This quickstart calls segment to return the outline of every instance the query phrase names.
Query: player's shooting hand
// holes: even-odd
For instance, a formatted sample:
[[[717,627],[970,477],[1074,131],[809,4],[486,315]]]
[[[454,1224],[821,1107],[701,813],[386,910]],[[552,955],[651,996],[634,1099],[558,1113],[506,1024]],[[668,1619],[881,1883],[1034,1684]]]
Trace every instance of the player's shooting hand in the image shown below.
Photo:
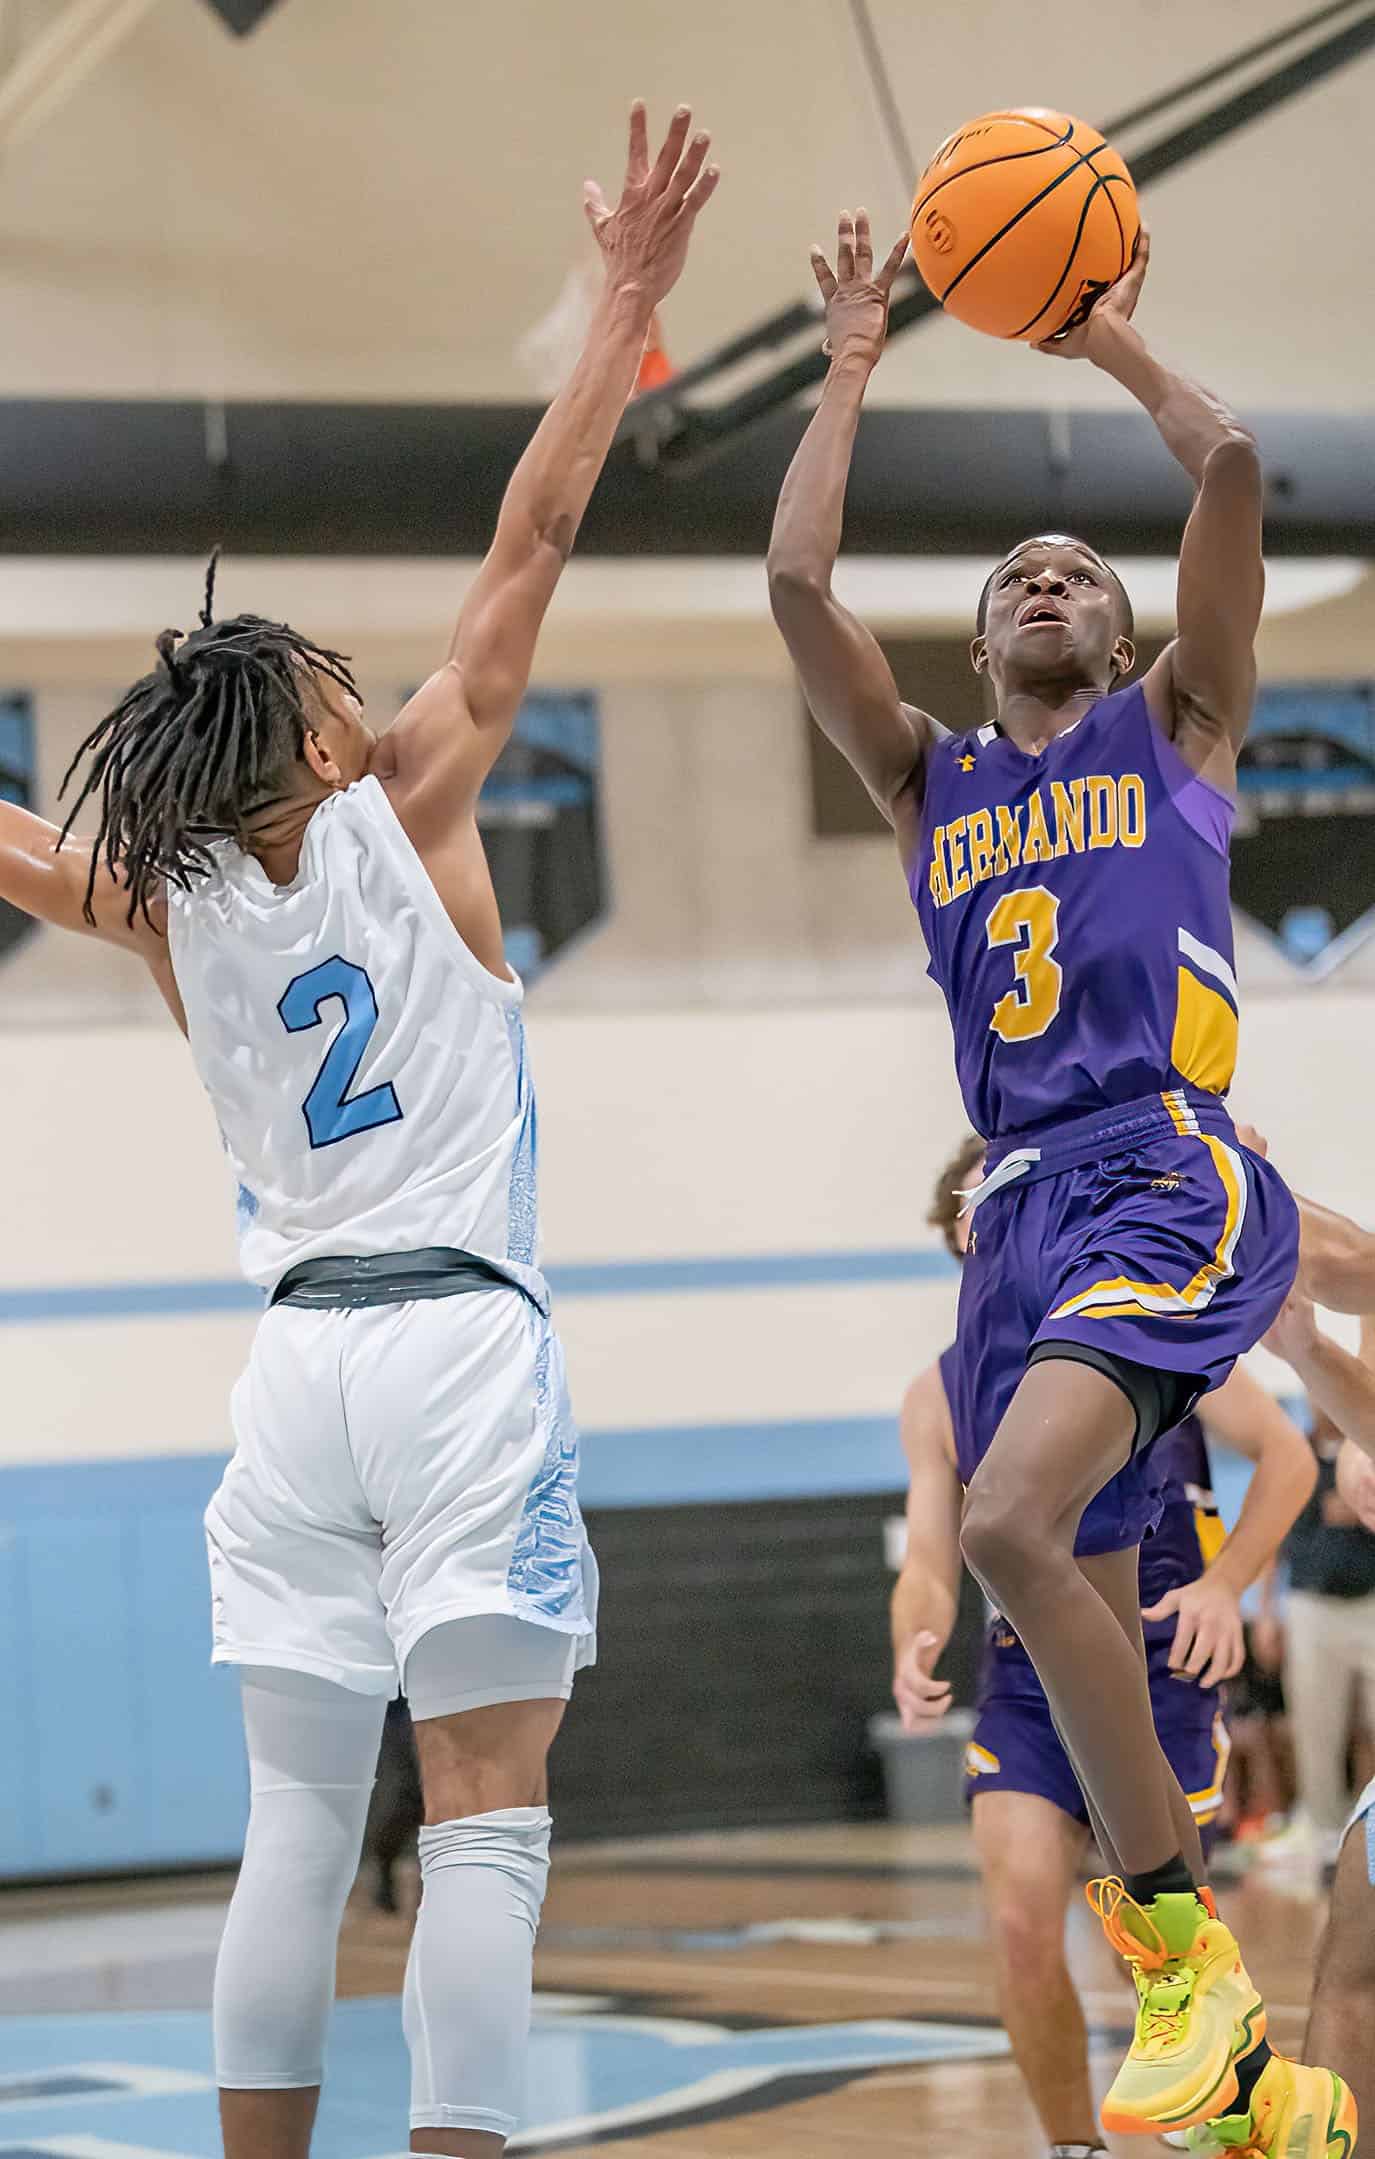
[[[1125,273],[1096,300],[1086,318],[1059,336],[1037,344],[1034,349],[1053,357],[1097,359],[1111,347],[1114,338],[1124,324],[1130,322],[1138,303],[1149,263],[1151,242],[1148,229],[1142,225],[1132,260]]]
[[[918,1632],[905,1644],[896,1657],[893,1686],[894,1697],[904,1730],[909,1733],[924,1732],[940,1721],[951,1707],[951,1686],[932,1677],[932,1668],[939,1657],[942,1645],[938,1637],[930,1632]]]
[[[1318,1340],[1320,1332],[1314,1305],[1310,1299],[1295,1290],[1290,1293],[1272,1326],[1263,1338],[1264,1346],[1274,1354],[1297,1368]]]
[[[835,270],[818,245],[811,249],[811,265],[825,306],[827,335],[823,350],[834,359],[858,357],[872,368],[884,350],[892,285],[908,253],[907,235],[894,246],[882,267],[875,274],[869,213],[862,209],[839,218]]]
[[[1336,1468],[1336,1489],[1361,1526],[1375,1534],[1375,1462],[1354,1439],[1345,1439],[1339,1451]]]
[[[584,183],[584,210],[602,252],[611,284],[639,293],[652,308],[668,293],[682,272],[697,215],[714,192],[720,175],[717,167],[705,164],[711,137],[702,131],[688,139],[692,113],[684,106],[675,113],[655,162],[650,164],[646,109],[638,99],[631,108],[627,168],[620,199],[614,210],[608,206],[595,180]]]
[[[1171,1674],[1209,1688],[1237,1674],[1243,1664],[1245,1649],[1243,1622],[1236,1593],[1223,1581],[1206,1574],[1197,1580],[1168,1592],[1158,1603],[1142,1612],[1147,1622],[1178,1618],[1169,1659]]]

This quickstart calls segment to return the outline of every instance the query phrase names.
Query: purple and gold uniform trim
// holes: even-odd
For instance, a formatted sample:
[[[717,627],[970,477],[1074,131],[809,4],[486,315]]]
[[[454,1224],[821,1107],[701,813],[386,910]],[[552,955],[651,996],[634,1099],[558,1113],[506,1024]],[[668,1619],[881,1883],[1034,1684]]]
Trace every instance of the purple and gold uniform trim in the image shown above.
[[[1223,1230],[1210,1256],[1181,1287],[1162,1282],[1145,1283],[1120,1275],[1100,1280],[1052,1309],[1048,1316],[1051,1320],[1074,1315],[1098,1319],[1127,1316],[1140,1311],[1159,1316],[1192,1317],[1208,1305],[1219,1284],[1234,1274],[1233,1256],[1245,1222],[1247,1203],[1247,1173],[1238,1152],[1216,1134],[1204,1131],[1183,1092],[1169,1091],[1160,1098],[1178,1134],[1198,1139],[1207,1150],[1225,1198]]]

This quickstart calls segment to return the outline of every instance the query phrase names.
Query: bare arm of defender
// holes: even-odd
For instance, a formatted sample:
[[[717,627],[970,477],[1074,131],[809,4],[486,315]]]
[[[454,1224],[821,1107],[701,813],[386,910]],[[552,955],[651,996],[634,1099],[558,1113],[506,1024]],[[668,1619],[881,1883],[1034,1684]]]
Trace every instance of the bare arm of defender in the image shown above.
[[[421,688],[383,739],[374,769],[384,781],[417,844],[442,843],[455,826],[470,817],[483,781],[509,735],[527,684],[537,637],[635,382],[654,310],[682,272],[697,215],[715,189],[718,173],[705,162],[710,139],[700,132],[688,142],[690,115],[685,107],[675,115],[657,159],[651,167],[644,106],[632,107],[627,175],[619,204],[610,210],[593,182],[586,185],[585,208],[603,254],[607,279],[574,375],[551,405],[510,479],[491,546],[465,601],[447,664]]]
[[[1086,357],[1116,380],[1148,411],[1169,451],[1188,474],[1197,492],[1181,544],[1178,569],[1176,638],[1147,674],[1144,687],[1154,716],[1195,770],[1226,790],[1234,784],[1236,759],[1250,722],[1256,679],[1254,644],[1264,597],[1262,468],[1255,438],[1218,398],[1157,360],[1131,321],[1149,262],[1149,236],[1144,232],[1130,271],[1095,306],[1085,323],[1068,336],[1038,348],[1059,356]]]
[[[826,308],[830,368],[817,408],[792,461],[779,499],[767,561],[772,611],[799,673],[809,706],[821,729],[847,758],[890,823],[900,822],[906,797],[914,810],[933,724],[926,715],[903,704],[877,640],[834,596],[831,581],[842,538],[845,495],[865,389],[883,350],[892,284],[907,251],[904,238],[875,275],[868,215],[841,218],[835,272],[816,248],[811,261]]]
[[[117,945],[145,959],[177,1023],[185,1029],[184,1017],[172,974],[165,934],[165,906],[160,900],[151,904],[149,921],[138,911],[130,922],[128,889],[102,862],[96,866],[87,916],[87,893],[92,851],[90,842],[70,835],[64,843],[59,828],[17,805],[0,800],[0,897],[30,916],[49,925]]]
[[[940,1719],[951,1705],[949,1684],[933,1678],[933,1671],[956,1621],[961,1566],[959,1536],[962,1493],[955,1462],[952,1426],[939,1366],[935,1363],[911,1383],[903,1402],[900,1430],[909,1470],[906,1555],[891,1597],[891,1624],[894,1664],[893,1694],[905,1728],[912,1732]]]
[[[1179,1615],[1170,1657],[1171,1670],[1206,1687],[1235,1676],[1244,1662],[1244,1633],[1239,1598],[1269,1567],[1316,1484],[1316,1466],[1306,1438],[1273,1397],[1240,1365],[1225,1382],[1199,1405],[1199,1414],[1210,1436],[1256,1465],[1235,1527],[1198,1581],[1171,1592],[1142,1616],[1153,1621]]]
[[[59,828],[14,804],[0,800],[0,897],[37,920],[84,935],[95,935],[137,951],[143,949],[138,926],[128,922],[128,891],[104,865],[98,867],[91,903],[94,923],[84,913],[91,860],[90,844],[73,837],[63,843]]]

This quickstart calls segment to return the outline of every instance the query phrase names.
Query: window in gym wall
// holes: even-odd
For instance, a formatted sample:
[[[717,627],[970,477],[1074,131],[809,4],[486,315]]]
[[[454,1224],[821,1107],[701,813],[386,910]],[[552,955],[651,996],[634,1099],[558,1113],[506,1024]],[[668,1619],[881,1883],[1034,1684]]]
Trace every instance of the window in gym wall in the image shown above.
[[[32,801],[34,747],[31,703],[26,693],[0,691],[0,799],[28,807]],[[31,919],[0,900],[0,957],[11,950],[33,927]]]
[[[502,916],[508,962],[525,981],[532,981],[571,940],[602,917],[606,896],[600,817],[600,748],[597,702],[594,692],[533,691],[526,697],[511,738],[491,773],[478,803],[478,817]]]
[[[1375,933],[1375,683],[1268,684],[1260,691],[1248,742],[1240,763],[1238,809],[1232,853],[1234,902],[1273,936],[1296,967],[1315,977],[1324,976]]]

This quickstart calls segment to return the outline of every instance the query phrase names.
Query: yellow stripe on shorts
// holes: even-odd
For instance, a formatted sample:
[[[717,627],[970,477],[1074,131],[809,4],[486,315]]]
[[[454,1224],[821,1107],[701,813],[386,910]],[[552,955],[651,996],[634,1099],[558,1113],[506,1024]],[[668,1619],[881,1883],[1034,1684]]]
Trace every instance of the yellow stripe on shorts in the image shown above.
[[[1164,1283],[1140,1283],[1120,1275],[1094,1284],[1067,1300],[1047,1316],[1052,1319],[1077,1316],[1099,1319],[1120,1316],[1193,1317],[1209,1303],[1219,1283],[1233,1275],[1232,1257],[1244,1223],[1247,1197],[1246,1171],[1239,1155],[1216,1136],[1202,1131],[1184,1096],[1175,1090],[1160,1097],[1180,1136],[1196,1138],[1208,1151],[1224,1191],[1226,1207],[1223,1231],[1211,1256],[1182,1288]]]

